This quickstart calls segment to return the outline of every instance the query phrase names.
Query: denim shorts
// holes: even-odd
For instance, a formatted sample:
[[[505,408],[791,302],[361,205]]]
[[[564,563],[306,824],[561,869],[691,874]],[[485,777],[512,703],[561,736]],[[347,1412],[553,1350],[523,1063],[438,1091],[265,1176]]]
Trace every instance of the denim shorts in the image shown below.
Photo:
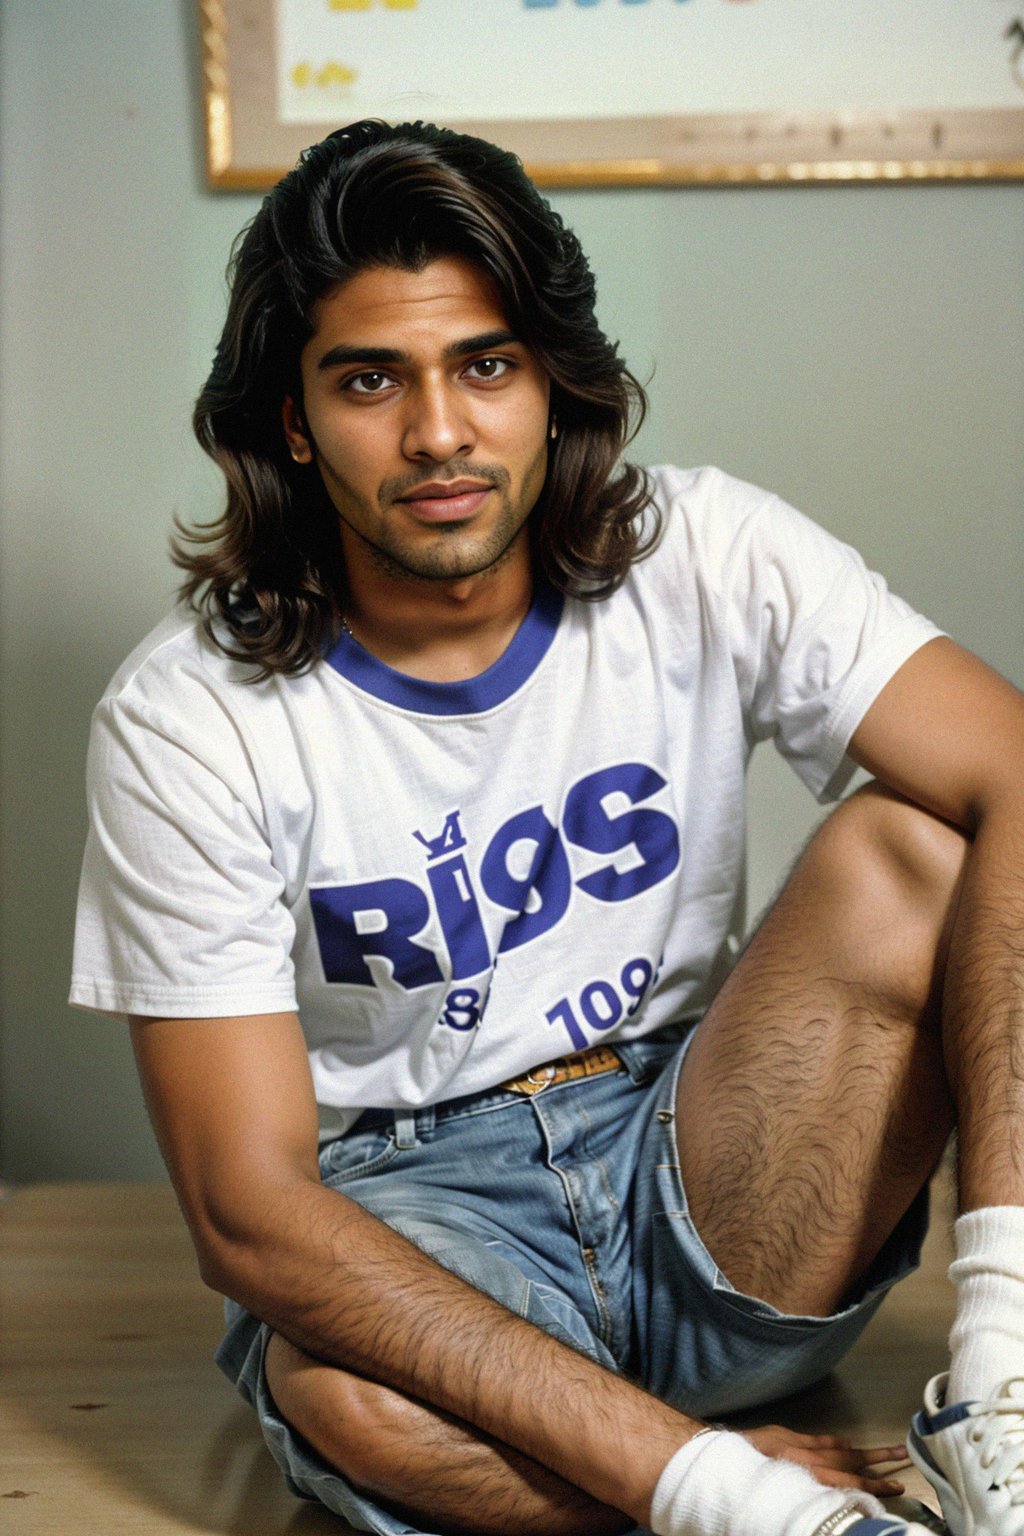
[[[765,1302],[739,1294],[716,1267],[690,1220],[679,1169],[674,1127],[676,1081],[692,1028],[614,1047],[622,1062],[621,1070],[558,1084],[529,1099],[498,1089],[400,1117],[376,1111],[320,1151],[321,1178],[387,1222],[450,1270],[559,1339],[695,1417],[705,1418],[748,1409],[802,1388],[827,1374],[858,1337],[892,1284],[915,1267],[928,1220],[925,1191],[885,1246],[850,1306],[830,1318],[783,1315]],[[234,1303],[227,1302],[228,1330],[216,1359],[257,1412],[266,1441],[295,1493],[319,1501],[361,1529],[399,1536],[417,1529],[351,1488],[279,1415],[268,1389],[263,1364],[269,1329]]]

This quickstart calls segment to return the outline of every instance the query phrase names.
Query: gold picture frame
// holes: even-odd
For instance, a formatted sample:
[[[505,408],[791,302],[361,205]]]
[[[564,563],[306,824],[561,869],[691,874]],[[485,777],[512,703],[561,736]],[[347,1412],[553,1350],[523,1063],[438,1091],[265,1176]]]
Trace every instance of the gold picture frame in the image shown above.
[[[1024,180],[1024,4],[1022,0],[1018,57],[1022,106],[841,112],[814,111],[727,113],[582,119],[541,116],[531,118],[460,121],[454,125],[515,150],[537,184],[551,187],[634,185],[710,186]],[[302,150],[330,130],[321,122],[282,122],[275,111],[277,38],[274,0],[198,0],[201,37],[208,183],[215,189],[259,191],[271,187],[295,162]],[[344,0],[344,8],[368,8],[371,0]],[[397,9],[414,5],[417,0],[381,0]],[[335,9],[343,8],[342,0],[326,0]],[[1007,32],[1008,50],[1016,40]]]

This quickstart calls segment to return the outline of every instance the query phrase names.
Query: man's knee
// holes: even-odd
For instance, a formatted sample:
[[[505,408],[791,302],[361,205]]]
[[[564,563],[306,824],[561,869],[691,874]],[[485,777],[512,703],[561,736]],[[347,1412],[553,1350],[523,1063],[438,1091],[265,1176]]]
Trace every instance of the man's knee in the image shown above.
[[[875,852],[886,861],[889,869],[919,893],[930,893],[939,904],[947,905],[959,881],[970,843],[967,833],[872,780],[849,799],[847,807],[856,812],[863,825],[863,834]]]
[[[372,1477],[370,1470],[375,1458],[374,1448],[379,1417],[370,1400],[374,1385],[312,1358],[275,1332],[268,1341],[264,1365],[269,1389],[280,1416],[305,1439],[351,1484],[365,1486]]]
[[[898,916],[902,912],[909,921],[932,929],[937,940],[947,927],[955,907],[970,840],[963,831],[873,781],[846,800],[819,831],[809,851],[816,860],[826,860],[836,878],[880,915]]]
[[[267,1382],[279,1412],[355,1490],[401,1519],[426,1529],[453,1533],[543,1532],[545,1536],[615,1536],[633,1523],[614,1509],[596,1504],[589,1496],[518,1453],[394,1390],[312,1359],[277,1334],[271,1334],[266,1353]]]

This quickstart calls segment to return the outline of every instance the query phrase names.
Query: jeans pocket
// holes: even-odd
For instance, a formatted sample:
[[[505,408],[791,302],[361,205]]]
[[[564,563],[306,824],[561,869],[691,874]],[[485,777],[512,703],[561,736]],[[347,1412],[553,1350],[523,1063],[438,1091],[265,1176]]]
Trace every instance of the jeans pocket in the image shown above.
[[[326,1144],[320,1149],[319,1158],[320,1173],[323,1183],[335,1188],[375,1173],[389,1165],[400,1153],[392,1132],[384,1128],[376,1128],[363,1132],[355,1131]]]

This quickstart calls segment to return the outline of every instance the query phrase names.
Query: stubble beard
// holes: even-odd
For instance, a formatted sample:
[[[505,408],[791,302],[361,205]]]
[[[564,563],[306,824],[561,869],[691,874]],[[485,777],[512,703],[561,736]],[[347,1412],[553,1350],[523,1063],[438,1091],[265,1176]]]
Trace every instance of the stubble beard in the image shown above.
[[[523,498],[517,506],[510,495],[508,472],[498,467],[476,468],[469,464],[448,465],[444,479],[473,478],[489,481],[501,499],[501,514],[482,543],[474,536],[472,520],[434,525],[435,540],[422,549],[391,525],[386,517],[380,522],[377,537],[372,538],[351,522],[339,508],[338,516],[348,529],[365,545],[377,571],[390,578],[436,583],[463,579],[501,568],[512,556],[517,542],[541,493],[543,478],[533,499],[524,485]],[[422,471],[414,478],[405,476],[402,481],[385,482],[380,491],[380,506],[390,506],[425,480]]]
[[[529,513],[519,515],[507,496],[503,494],[501,515],[491,532],[481,545],[474,538],[466,523],[439,525],[436,530],[437,540],[428,548],[412,548],[400,537],[382,537],[379,543],[366,539],[375,566],[385,575],[433,583],[462,579],[500,568],[509,558]]]

